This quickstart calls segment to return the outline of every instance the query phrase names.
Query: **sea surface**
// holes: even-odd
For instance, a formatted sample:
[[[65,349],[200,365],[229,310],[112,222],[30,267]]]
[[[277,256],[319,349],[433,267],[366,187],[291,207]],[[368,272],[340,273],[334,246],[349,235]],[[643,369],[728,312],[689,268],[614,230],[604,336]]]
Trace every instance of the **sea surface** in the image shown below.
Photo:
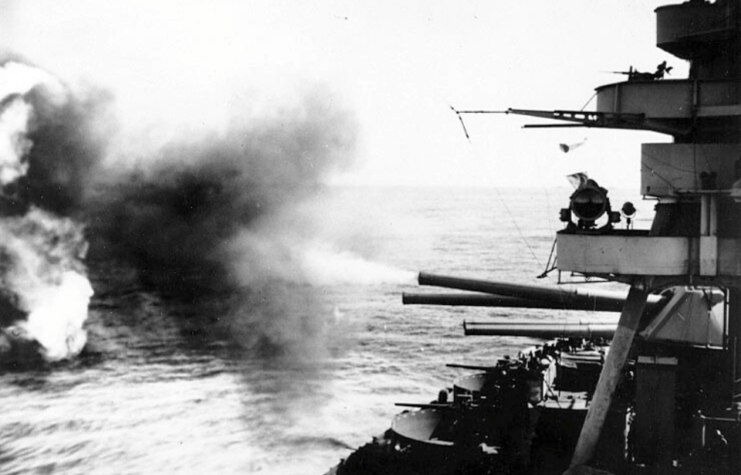
[[[312,278],[282,298],[302,298],[294,307],[315,320],[313,325],[279,329],[301,343],[283,351],[257,351],[253,348],[236,348],[228,334],[212,333],[198,327],[219,320],[218,305],[203,306],[138,285],[128,271],[112,261],[90,263],[90,275],[95,291],[86,326],[90,338],[85,352],[75,360],[40,369],[0,372],[0,474],[322,474],[357,448],[388,428],[400,402],[427,402],[435,398],[439,389],[449,385],[462,371],[445,367],[446,363],[489,364],[539,340],[507,337],[464,337],[461,322],[496,317],[567,319],[576,315],[557,311],[513,309],[472,309],[401,305],[401,292],[425,291],[415,281],[417,271],[543,285],[557,283],[557,271],[539,280],[547,264],[559,223],[558,210],[567,205],[571,189],[331,188],[316,201],[321,221],[303,271]],[[610,192],[616,210],[628,198],[639,205],[638,221],[650,219],[650,204],[640,204],[635,194]]]

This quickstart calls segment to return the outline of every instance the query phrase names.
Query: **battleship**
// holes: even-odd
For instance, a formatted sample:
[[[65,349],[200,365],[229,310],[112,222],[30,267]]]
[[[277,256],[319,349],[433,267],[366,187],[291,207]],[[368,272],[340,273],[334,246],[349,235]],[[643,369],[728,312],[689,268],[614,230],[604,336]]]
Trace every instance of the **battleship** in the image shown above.
[[[574,280],[611,282],[627,286],[627,293],[575,290],[419,273],[419,285],[445,288],[447,293],[405,293],[404,304],[531,308],[611,312],[620,316],[611,320],[559,322],[505,321],[464,322],[465,335],[509,335],[542,338],[544,343],[483,366],[452,364],[465,372],[431,401],[405,404],[386,431],[342,460],[330,473],[341,475],[364,474],[716,474],[741,472],[741,120],[741,0],[691,1],[656,8],[656,47],[689,64],[687,79],[667,78],[671,67],[664,61],[651,73],[629,68],[623,81],[597,87],[595,110],[556,110],[454,111],[458,114],[496,112],[559,121],[533,124],[524,127],[584,127],[658,132],[671,137],[671,142],[642,144],[640,194],[656,203],[650,230],[633,229],[634,206],[630,201],[613,208],[608,191],[589,176],[578,176],[575,190],[559,215],[564,228],[557,232],[553,270]]]

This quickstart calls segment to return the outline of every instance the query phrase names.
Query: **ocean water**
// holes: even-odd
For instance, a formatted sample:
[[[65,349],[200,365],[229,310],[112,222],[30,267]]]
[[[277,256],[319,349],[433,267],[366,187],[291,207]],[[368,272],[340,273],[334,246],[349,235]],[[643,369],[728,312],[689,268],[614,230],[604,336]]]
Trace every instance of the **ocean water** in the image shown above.
[[[536,284],[555,284],[557,273],[538,279],[545,268],[559,223],[558,210],[567,205],[570,189],[356,188],[336,188],[324,192],[315,205],[321,208],[321,227],[305,260],[310,282],[291,288],[282,298],[298,300],[291,307],[314,323],[275,331],[292,332],[295,343],[288,352],[235,348],[228,334],[207,331],[209,322],[219,320],[219,305],[205,305],[149,290],[135,283],[128,271],[112,261],[90,262],[90,276],[95,290],[86,327],[90,337],[86,351],[75,360],[42,369],[0,372],[0,400],[4,409],[0,424],[0,474],[322,474],[353,450],[388,428],[399,402],[429,402],[461,372],[445,367],[446,363],[486,364],[539,341],[525,338],[463,336],[462,322],[495,316],[539,319],[572,317],[566,312],[517,309],[471,309],[401,305],[401,292],[422,291],[415,283],[417,271]],[[640,205],[636,196],[612,191],[613,207],[629,199]],[[639,218],[648,219],[651,205],[641,204]]]

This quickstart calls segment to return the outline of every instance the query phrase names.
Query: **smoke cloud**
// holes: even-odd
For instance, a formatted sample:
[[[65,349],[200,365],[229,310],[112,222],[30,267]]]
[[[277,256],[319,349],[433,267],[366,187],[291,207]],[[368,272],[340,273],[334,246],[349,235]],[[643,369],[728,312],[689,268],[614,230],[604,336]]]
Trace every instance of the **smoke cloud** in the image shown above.
[[[45,360],[54,361],[71,357],[79,353],[85,344],[86,334],[83,328],[92,291],[82,260],[87,250],[82,225],[58,214],[65,202],[59,200],[49,201],[46,197],[57,198],[55,191],[63,181],[44,170],[59,170],[64,161],[53,164],[40,162],[34,150],[34,134],[49,125],[43,106],[65,111],[69,100],[63,85],[43,70],[15,62],[5,62],[0,69],[0,145],[0,298],[3,311],[0,317],[3,328],[0,344],[3,353],[23,350],[14,347],[37,347]],[[70,150],[60,150],[62,156]],[[43,150],[43,142],[38,149]]]
[[[320,234],[324,210],[306,204],[322,192],[328,174],[352,164],[358,129],[353,112],[341,105],[337,97],[320,86],[297,89],[280,101],[271,96],[270,108],[254,94],[233,94],[228,110],[233,111],[217,124],[205,122],[200,129],[164,122],[139,131],[123,126],[113,93],[94,87],[70,88],[40,69],[7,61],[0,90],[7,90],[0,115],[0,181],[3,185],[0,211],[7,215],[0,233],[8,238],[2,255],[16,264],[33,254],[45,256],[33,265],[5,265],[4,291],[21,313],[11,321],[45,346],[56,338],[64,341],[70,355],[80,352],[85,311],[93,290],[77,277],[85,276],[84,255],[96,272],[107,272],[106,266],[115,265],[132,269],[143,286],[196,308],[188,318],[204,318],[199,322],[189,322],[184,328],[209,327],[249,351],[270,355],[323,355],[329,327],[338,311],[333,302],[323,299],[317,287],[339,282],[358,284],[409,280],[409,274],[374,264],[346,250],[336,248]],[[35,266],[37,274],[52,263],[57,266],[48,279],[53,290],[41,298],[29,270]],[[49,323],[62,295],[75,296],[74,311],[63,323]]]
[[[230,279],[223,258],[224,246],[242,229],[259,227],[261,218],[279,213],[310,195],[318,189],[325,174],[344,160],[350,159],[354,136],[346,130],[349,117],[345,111],[327,111],[318,98],[310,96],[281,116],[252,124],[236,121],[223,132],[211,132],[196,138],[184,138],[145,152],[146,156],[129,169],[110,169],[103,186],[94,200],[108,216],[98,228],[118,252],[136,261],[146,277],[153,281],[163,278],[178,278],[178,285],[187,285],[197,273],[200,281],[221,286]]]
[[[93,259],[116,259],[134,267],[144,285],[193,304],[217,306],[200,312],[217,316],[212,324],[249,350],[264,353],[321,353],[325,321],[332,309],[312,288],[311,269],[305,265],[307,244],[319,215],[312,213],[296,213],[295,209],[322,189],[326,174],[351,162],[356,140],[354,119],[349,110],[338,107],[333,97],[320,89],[308,90],[293,103],[278,105],[275,112],[258,118],[246,108],[244,117],[234,117],[224,128],[185,135],[176,132],[164,134],[169,140],[132,151],[128,145],[126,157],[117,157],[98,169],[93,190],[85,195],[85,212],[88,218]]]

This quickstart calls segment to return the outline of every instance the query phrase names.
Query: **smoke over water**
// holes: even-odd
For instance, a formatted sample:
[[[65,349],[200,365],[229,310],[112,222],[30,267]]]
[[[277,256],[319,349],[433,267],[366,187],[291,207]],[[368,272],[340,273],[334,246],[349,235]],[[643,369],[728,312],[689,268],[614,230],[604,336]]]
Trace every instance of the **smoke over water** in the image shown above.
[[[24,345],[34,341],[40,345],[41,354],[46,360],[54,361],[71,357],[79,353],[85,345],[86,337],[83,325],[87,317],[88,304],[93,292],[82,261],[87,249],[81,224],[57,214],[33,193],[40,186],[33,154],[34,145],[33,132],[43,124],[44,117],[37,114],[37,105],[44,103],[62,109],[68,101],[63,85],[42,70],[14,62],[6,62],[0,70],[0,203],[0,292],[3,312],[0,319],[3,329],[0,345],[5,352],[10,349],[11,343]]]
[[[337,105],[333,97],[322,89],[310,89],[288,104],[278,104],[273,112],[257,118],[247,103],[226,126],[185,134],[169,130],[168,142],[127,153],[128,157],[115,160],[99,174],[97,191],[89,197],[92,219],[91,227],[92,257],[111,256],[135,268],[143,284],[193,306],[201,314],[210,315],[203,325],[222,333],[250,352],[271,355],[321,355],[325,349],[327,320],[332,318],[333,305],[323,299],[317,287],[327,280],[317,281],[310,255],[317,229],[321,228],[322,210],[305,205],[324,190],[322,183],[328,173],[351,162],[356,140],[353,115]]]
[[[270,355],[322,356],[331,337],[326,331],[339,313],[335,303],[323,297],[322,286],[371,284],[412,280],[411,274],[374,263],[333,243],[323,230],[327,212],[320,203],[328,173],[351,164],[357,140],[354,115],[322,87],[305,88],[266,109],[238,95],[230,118],[195,130],[167,123],[144,132],[128,130],[110,112],[116,108],[113,94],[97,89],[71,90],[42,70],[14,62],[4,63],[0,90],[4,94],[0,114],[0,257],[0,292],[18,311],[12,321],[0,322],[32,337],[43,346],[48,360],[67,358],[79,352],[85,342],[84,324],[92,291],[82,261],[89,247],[90,265],[116,265],[133,270],[142,285],[190,308],[186,331],[196,328],[226,336],[247,351]]]

